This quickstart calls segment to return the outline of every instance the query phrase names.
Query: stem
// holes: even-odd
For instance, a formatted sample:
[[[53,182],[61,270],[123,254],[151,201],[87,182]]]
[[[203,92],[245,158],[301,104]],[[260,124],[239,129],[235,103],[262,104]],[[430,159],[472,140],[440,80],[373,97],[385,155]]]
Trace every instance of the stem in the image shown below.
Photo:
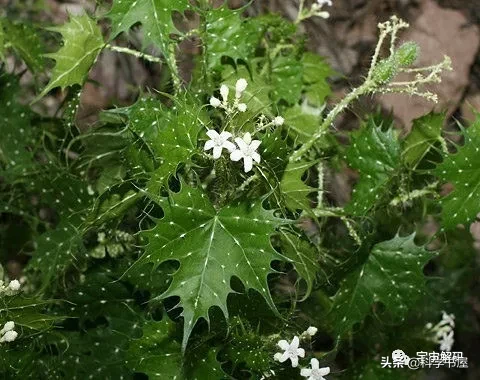
[[[299,8],[297,18],[294,23],[297,24],[298,24],[303,20],[302,15],[303,17],[303,11],[305,0],[300,0]]]
[[[181,80],[176,59],[175,49],[176,45],[174,44],[170,44],[169,47],[169,55],[167,61],[169,67],[171,72],[174,88],[175,93],[179,93],[181,90]]]
[[[144,53],[129,48],[110,45],[111,44],[107,44],[106,47],[107,48],[113,51],[114,51],[131,55],[151,62],[158,63],[162,63],[162,61],[160,58]]]
[[[317,131],[301,148],[294,152],[290,158],[290,162],[294,162],[300,160],[305,153],[307,153],[310,148],[323,136],[337,116],[353,101],[365,94],[369,92],[374,87],[374,83],[368,79],[360,86],[355,89],[351,92],[339,103],[331,110],[320,126]]]

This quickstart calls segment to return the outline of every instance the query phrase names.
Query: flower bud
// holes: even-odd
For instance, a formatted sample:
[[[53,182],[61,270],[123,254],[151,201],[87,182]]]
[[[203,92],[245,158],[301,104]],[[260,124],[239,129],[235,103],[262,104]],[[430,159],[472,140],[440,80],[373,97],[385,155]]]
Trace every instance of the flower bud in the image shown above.
[[[280,116],[277,116],[273,121],[274,125],[276,126],[280,126],[284,124],[284,118]]]
[[[243,77],[236,82],[236,97],[239,98],[241,97],[242,93],[246,90],[248,83]]]
[[[215,97],[211,97],[210,100],[210,105],[215,108],[217,108],[221,105],[221,101],[217,98]]]
[[[21,285],[19,281],[18,280],[14,280],[10,282],[8,286],[10,289],[10,290],[14,291],[18,291],[19,290]]]
[[[396,74],[397,70],[397,64],[395,60],[390,58],[379,61],[376,66],[373,73],[373,80],[378,84],[385,84],[391,81]]]
[[[417,59],[419,55],[419,46],[415,42],[411,41],[407,42],[400,46],[396,52],[396,59],[400,67],[405,67],[414,64]]]
[[[226,102],[228,100],[229,90],[228,86],[224,85],[221,85],[220,92],[221,95],[224,102]]]
[[[239,103],[237,107],[240,112],[246,112],[247,108],[247,105],[244,103]]]

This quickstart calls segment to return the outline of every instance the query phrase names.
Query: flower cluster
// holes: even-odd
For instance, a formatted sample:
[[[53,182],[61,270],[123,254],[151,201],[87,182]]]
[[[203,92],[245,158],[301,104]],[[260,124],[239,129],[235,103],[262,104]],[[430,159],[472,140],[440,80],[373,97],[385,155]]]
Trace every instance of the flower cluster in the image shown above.
[[[454,333],[455,321],[454,323],[455,316],[452,314],[448,314],[444,311],[442,311],[442,320],[434,326],[429,322],[425,327],[426,332],[430,340],[440,345],[439,349],[442,351],[451,351],[454,343]]]
[[[13,321],[9,321],[5,323],[3,327],[0,331],[0,343],[7,342],[12,342],[17,338],[18,334],[15,330],[14,332],[15,325]]]
[[[300,338],[312,337],[316,334],[318,330],[316,327],[311,326],[299,336],[301,337],[295,336],[290,343],[285,340],[278,341],[277,345],[284,351],[283,353],[279,352],[274,355],[274,360],[278,361],[282,363],[290,359],[292,367],[296,368],[299,362],[299,358],[305,358],[305,350],[299,346],[300,342]],[[330,367],[326,367],[320,368],[320,363],[316,358],[312,358],[310,362],[310,368],[302,368],[300,372],[300,376],[306,377],[310,380],[325,380],[324,376],[328,375],[330,372]]]
[[[317,0],[311,5],[310,9],[305,9],[304,4],[305,0],[300,0],[300,6],[297,18],[296,23],[298,23],[312,17],[320,17],[326,19],[330,17],[330,12],[323,10],[323,6],[332,6],[332,0]]]
[[[229,115],[237,111],[246,112],[247,108],[246,104],[241,102],[242,96],[248,86],[248,82],[243,78],[242,79],[237,80],[235,88],[235,96],[233,104],[230,104],[229,99],[229,94],[230,90],[228,86],[222,83],[220,90],[221,100],[213,96],[210,99],[210,105],[215,108],[223,108]]]
[[[224,148],[230,153],[230,159],[235,162],[243,160],[245,174],[253,169],[253,162],[260,163],[261,157],[257,151],[262,141],[253,139],[251,133],[247,132],[241,137],[234,137],[229,131],[223,131],[219,133],[213,129],[209,129],[206,133],[210,139],[205,142],[204,151],[212,150],[214,159],[220,159]],[[239,102],[249,83],[243,77],[236,82],[235,92],[235,99],[232,105],[229,102],[229,87],[223,84],[220,89],[220,93],[223,101],[213,96],[210,99],[210,105],[216,108],[223,108],[229,116],[233,115],[236,111],[245,112],[247,109],[247,104]],[[255,134],[271,126],[277,127],[284,124],[284,118],[280,116],[275,117],[271,122],[264,123],[265,116],[262,116],[255,132]],[[234,142],[231,141],[232,137]]]
[[[8,285],[5,285],[3,280],[0,280],[0,295],[4,294],[8,296],[11,296],[17,294],[20,290],[21,285],[19,281],[17,280],[13,280],[8,283]]]

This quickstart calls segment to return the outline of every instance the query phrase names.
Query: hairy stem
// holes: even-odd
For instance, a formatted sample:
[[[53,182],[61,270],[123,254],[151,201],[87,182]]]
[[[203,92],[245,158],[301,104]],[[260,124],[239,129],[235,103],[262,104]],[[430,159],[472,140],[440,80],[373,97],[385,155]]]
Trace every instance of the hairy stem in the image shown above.
[[[162,63],[162,59],[139,51],[124,47],[116,46],[108,44],[105,47],[113,51],[131,55],[151,62],[158,63]]]

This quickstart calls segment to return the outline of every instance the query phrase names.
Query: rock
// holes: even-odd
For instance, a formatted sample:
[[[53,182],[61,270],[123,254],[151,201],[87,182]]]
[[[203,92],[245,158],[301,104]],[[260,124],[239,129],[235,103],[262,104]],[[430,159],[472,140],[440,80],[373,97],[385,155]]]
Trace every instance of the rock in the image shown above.
[[[432,91],[438,94],[439,100],[438,104],[434,104],[420,97],[411,97],[394,94],[383,95],[378,97],[382,106],[388,110],[393,109],[394,116],[409,130],[413,119],[417,118],[432,110],[441,111],[447,110],[448,117],[456,110],[469,83],[469,75],[471,66],[474,61],[480,42],[478,26],[468,25],[468,21],[463,14],[458,11],[440,8],[434,0],[426,0],[419,11],[420,15],[406,32],[400,36],[400,42],[412,40],[417,42],[421,48],[421,56],[418,62],[418,66],[428,66],[443,60],[443,55],[451,56],[453,71],[444,73],[442,83],[429,87]]]

